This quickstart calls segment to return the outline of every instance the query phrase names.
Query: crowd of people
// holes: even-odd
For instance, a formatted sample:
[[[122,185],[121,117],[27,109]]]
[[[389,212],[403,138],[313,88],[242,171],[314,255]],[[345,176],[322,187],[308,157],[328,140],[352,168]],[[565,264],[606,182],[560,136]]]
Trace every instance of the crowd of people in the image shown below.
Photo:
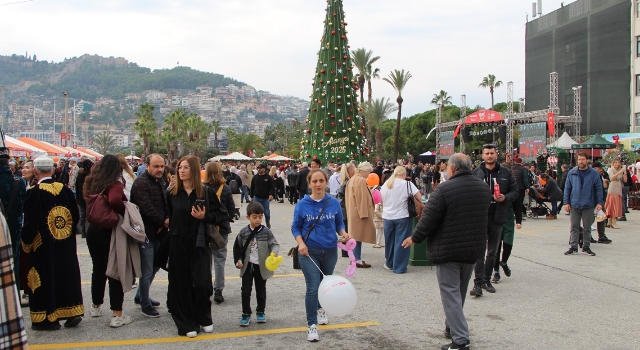
[[[240,219],[244,205],[248,222],[237,234],[233,243],[233,262],[242,280],[240,326],[248,327],[253,313],[250,300],[254,285],[257,303],[255,318],[258,323],[266,322],[266,282],[274,273],[265,266],[266,257],[281,251],[271,227],[271,203],[295,205],[290,231],[298,244],[297,253],[306,284],[307,341],[319,341],[318,325],[327,324],[329,319],[318,300],[318,287],[324,275],[332,275],[340,254],[337,242],[355,239],[354,257],[357,268],[372,268],[362,257],[362,243],[384,249],[384,268],[396,274],[407,273],[410,246],[428,239],[428,260],[437,265],[437,276],[445,312],[445,336],[453,340],[448,349],[468,349],[469,330],[462,310],[471,276],[475,272],[470,296],[481,297],[484,291],[494,294],[502,273],[512,276],[507,263],[513,247],[515,229],[520,229],[533,197],[552,203],[546,219],[557,219],[559,201],[570,217],[569,255],[580,252],[593,256],[590,243],[610,243],[604,228],[618,229],[617,222],[625,220],[627,196],[634,177],[617,159],[606,173],[599,161],[589,165],[587,154],[579,153],[574,169],[563,165],[561,178],[556,180],[556,172],[543,173],[516,157],[512,163],[499,163],[496,145],[486,143],[482,150],[482,163],[475,167],[467,155],[455,154],[448,161],[435,164],[343,163],[313,161],[270,166],[261,162],[226,164],[211,162],[203,164],[191,154],[170,162],[158,154],[147,155],[141,164],[129,164],[121,154],[107,154],[97,162],[88,158],[61,160],[56,164],[48,156],[17,164],[10,162],[7,151],[0,152],[0,193],[3,217],[0,236],[3,267],[8,263],[10,282],[3,285],[6,300],[16,300],[16,307],[4,307],[17,326],[6,344],[27,344],[19,305],[29,308],[33,330],[53,330],[78,326],[85,314],[76,248],[77,235],[86,240],[92,262],[90,317],[101,317],[107,281],[111,313],[109,325],[115,328],[130,324],[133,318],[122,313],[125,294],[137,286],[133,299],[146,317],[160,317],[157,307],[162,304],[149,296],[158,269],[167,269],[169,278],[166,305],[180,335],[190,337],[213,332],[212,302],[222,303],[227,252],[233,222]],[[412,203],[427,203],[414,229]],[[590,238],[593,223],[597,224],[598,240]]]

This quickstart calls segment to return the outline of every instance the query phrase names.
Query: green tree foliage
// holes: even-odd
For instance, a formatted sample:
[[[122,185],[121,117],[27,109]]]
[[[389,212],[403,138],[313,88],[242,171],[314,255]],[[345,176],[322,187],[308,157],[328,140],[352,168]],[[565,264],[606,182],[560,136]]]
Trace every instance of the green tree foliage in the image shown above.
[[[145,103],[139,107],[135,115],[139,120],[134,124],[133,128],[138,132],[139,138],[136,142],[136,146],[142,146],[144,154],[147,155],[151,153],[151,146],[157,142],[158,130],[158,124],[153,116],[154,106]]]
[[[383,136],[381,128],[382,124],[386,119],[388,115],[398,110],[396,106],[387,98],[382,98],[368,101],[364,104],[364,113],[368,121],[369,121],[370,129],[375,128],[376,132],[375,142],[376,148],[376,154],[378,159],[382,159],[383,153]]]
[[[106,131],[99,134],[94,135],[93,140],[93,145],[99,153],[104,154],[102,155],[109,153],[115,145],[116,139],[111,135],[110,131]]]
[[[236,151],[248,156],[248,154],[254,150],[262,149],[263,143],[262,139],[258,136],[254,134],[234,134],[229,140],[229,151]]]
[[[400,128],[402,108],[403,99],[402,97],[402,93],[408,81],[412,76],[408,70],[405,74],[405,70],[403,68],[401,71],[396,69],[389,74],[387,78],[383,78],[383,80],[389,83],[394,89],[398,94],[396,101],[398,105],[398,109],[395,132],[394,137],[394,161],[398,160],[398,155],[400,151],[399,147],[400,137]]]
[[[3,73],[0,77],[0,82],[7,84],[16,84],[24,80],[37,80],[41,83],[30,86],[26,92],[38,95],[53,96],[58,96],[61,91],[66,91],[73,97],[93,101],[98,97],[107,97],[115,99],[123,99],[128,92],[141,92],[146,90],[181,89],[193,90],[200,85],[208,85],[214,87],[225,86],[229,84],[234,84],[241,86],[245,84],[219,74],[204,72],[185,67],[175,67],[171,69],[160,69],[152,71],[148,68],[139,66],[134,63],[118,66],[114,64],[102,64],[95,60],[86,59],[79,63],[74,60],[56,64],[49,64],[45,61],[31,62],[21,62],[0,57],[0,69]],[[56,83],[50,83],[48,78],[57,73],[62,74],[62,78]],[[64,69],[71,63],[78,64],[77,68],[69,73],[65,73]]]
[[[491,96],[491,108],[493,111],[494,105],[494,89],[499,87],[503,84],[502,81],[496,79],[495,75],[489,74],[487,75],[489,76],[483,77],[482,81],[479,85],[479,87],[484,88],[488,88]]]

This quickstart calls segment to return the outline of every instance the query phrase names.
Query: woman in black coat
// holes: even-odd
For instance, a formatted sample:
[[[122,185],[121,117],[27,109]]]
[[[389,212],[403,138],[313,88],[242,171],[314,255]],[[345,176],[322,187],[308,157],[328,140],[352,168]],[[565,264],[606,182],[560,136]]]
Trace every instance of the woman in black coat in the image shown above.
[[[546,173],[540,175],[541,179],[546,180],[546,185],[539,192],[544,201],[551,202],[552,208],[551,214],[547,216],[547,219],[557,219],[557,202],[561,200],[563,196],[562,191],[555,180]]]

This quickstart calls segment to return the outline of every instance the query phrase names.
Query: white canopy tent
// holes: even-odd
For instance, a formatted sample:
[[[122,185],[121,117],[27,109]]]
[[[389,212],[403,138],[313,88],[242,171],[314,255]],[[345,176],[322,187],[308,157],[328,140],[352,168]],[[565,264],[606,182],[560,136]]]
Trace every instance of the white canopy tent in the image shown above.
[[[207,160],[210,162],[219,162],[221,158],[225,157],[221,155],[220,155],[213,157]]]
[[[6,135],[4,135],[6,141],[14,144],[23,148],[31,150],[32,154],[32,158],[34,159],[46,154],[48,153],[44,150],[40,149],[27,143],[21,141],[10,136]]]
[[[546,146],[548,148],[559,148],[569,150],[571,149],[573,144],[577,144],[579,142],[574,141],[567,133],[568,132],[564,132],[556,141]]]
[[[249,157],[244,155],[244,154],[238,152],[234,152],[221,158],[219,159],[222,161],[248,161],[253,159]]]
[[[279,155],[268,159],[270,161],[289,161],[293,159],[283,156]]]
[[[140,160],[140,158],[136,156],[128,155],[130,156],[127,156],[124,158],[130,161],[133,160]]]

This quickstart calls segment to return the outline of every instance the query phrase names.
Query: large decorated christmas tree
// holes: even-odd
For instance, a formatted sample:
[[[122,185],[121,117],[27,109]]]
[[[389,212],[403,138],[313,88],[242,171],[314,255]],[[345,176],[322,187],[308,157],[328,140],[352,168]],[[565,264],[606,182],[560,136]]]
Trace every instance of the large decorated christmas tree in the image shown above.
[[[353,76],[353,68],[351,61],[346,29],[345,14],[343,10],[342,0],[328,0],[324,25],[324,31],[321,42],[315,74],[312,85],[313,89],[309,111],[301,144],[301,156],[303,160],[317,158],[324,162],[331,160],[338,162],[343,162],[352,160],[363,161],[368,154],[368,150],[365,146],[365,126],[362,119],[359,115],[361,109],[357,101],[358,86]]]

